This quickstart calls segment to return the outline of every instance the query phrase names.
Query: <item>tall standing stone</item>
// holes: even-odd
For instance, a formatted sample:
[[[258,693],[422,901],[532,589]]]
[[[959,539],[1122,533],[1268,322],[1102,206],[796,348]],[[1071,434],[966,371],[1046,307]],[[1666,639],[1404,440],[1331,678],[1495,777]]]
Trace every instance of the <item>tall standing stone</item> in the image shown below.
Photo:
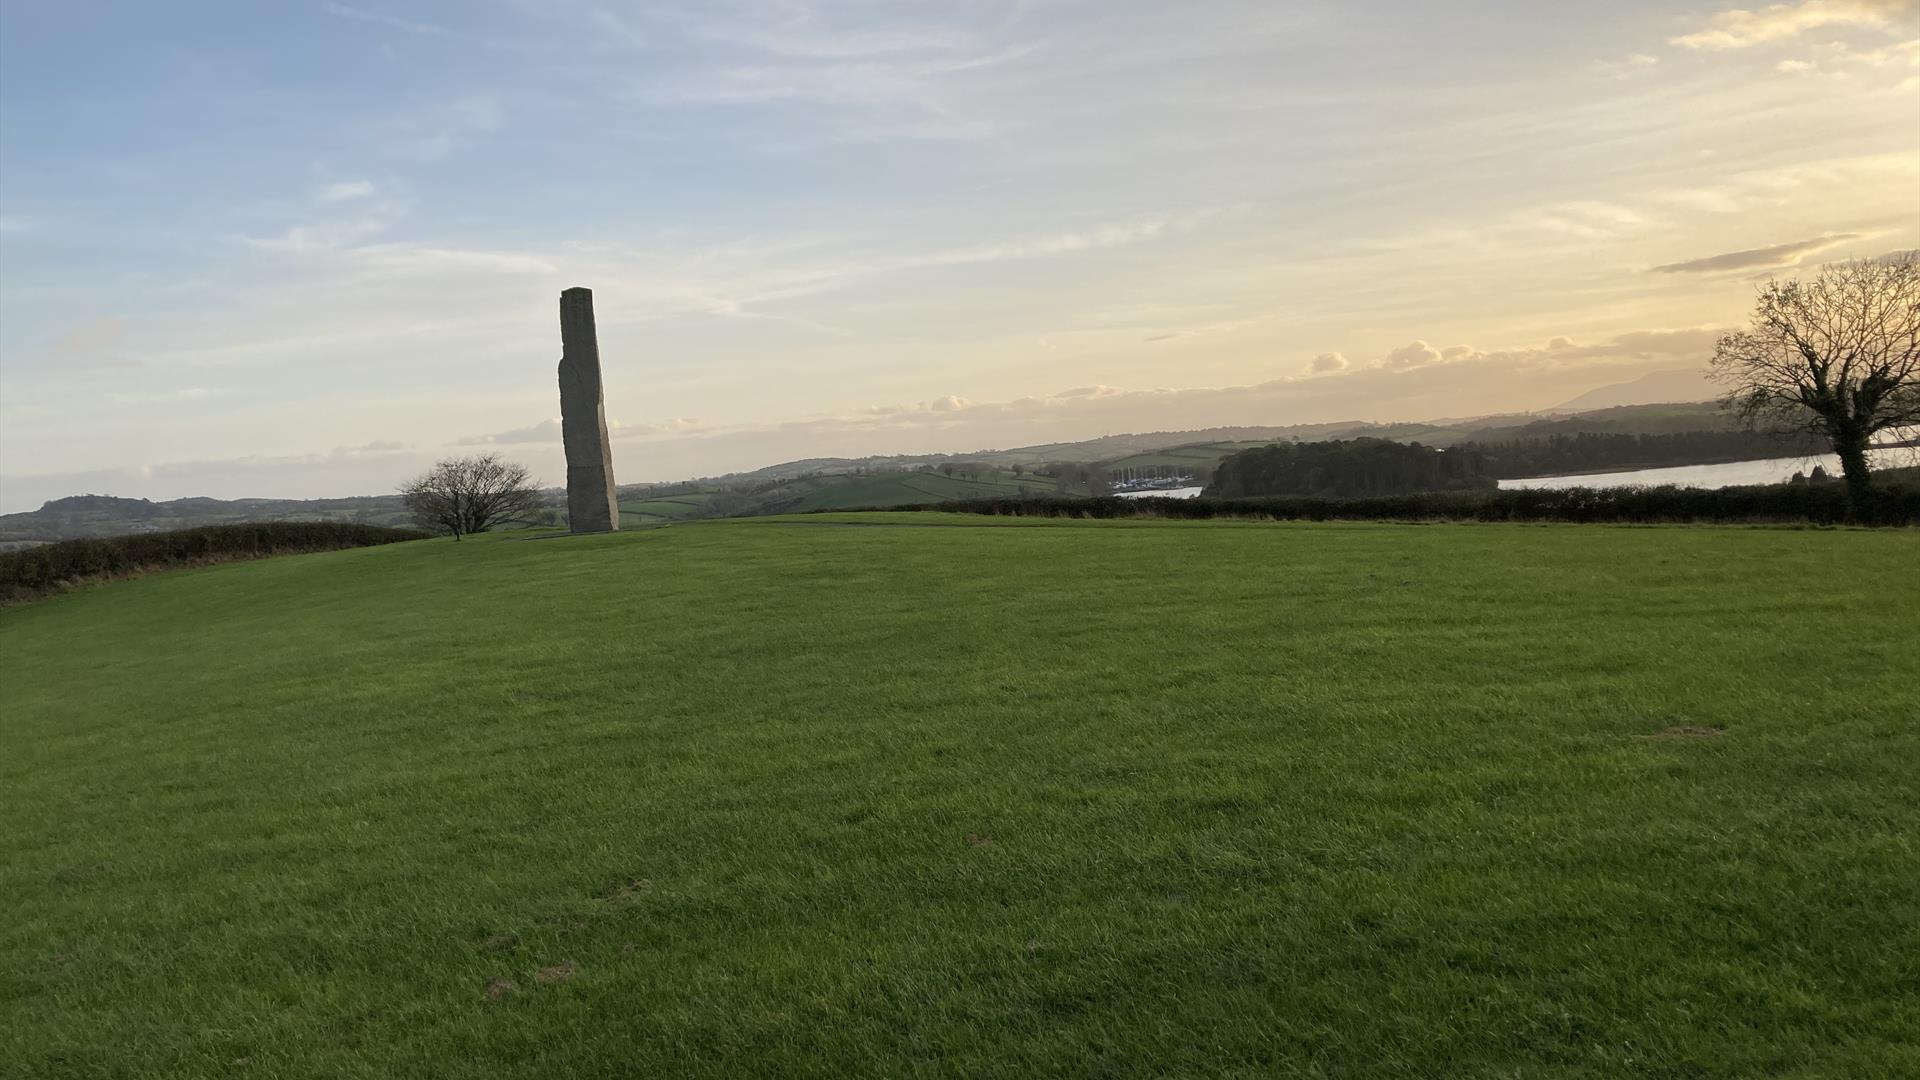
[[[560,294],[560,312],[563,352],[558,371],[567,473],[568,508],[571,532],[579,533],[612,531],[618,528],[619,514],[604,405],[603,389],[591,290],[576,286]]]

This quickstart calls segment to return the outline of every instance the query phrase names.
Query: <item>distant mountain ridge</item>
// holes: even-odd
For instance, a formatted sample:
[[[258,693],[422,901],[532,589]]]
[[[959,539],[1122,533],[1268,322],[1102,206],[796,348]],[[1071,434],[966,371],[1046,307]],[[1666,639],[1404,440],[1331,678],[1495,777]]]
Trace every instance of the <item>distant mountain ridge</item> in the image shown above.
[[[1554,412],[1580,412],[1599,409],[1659,403],[1688,403],[1712,401],[1720,397],[1720,388],[1698,367],[1655,371],[1630,381],[1601,387],[1586,392],[1550,410]]]

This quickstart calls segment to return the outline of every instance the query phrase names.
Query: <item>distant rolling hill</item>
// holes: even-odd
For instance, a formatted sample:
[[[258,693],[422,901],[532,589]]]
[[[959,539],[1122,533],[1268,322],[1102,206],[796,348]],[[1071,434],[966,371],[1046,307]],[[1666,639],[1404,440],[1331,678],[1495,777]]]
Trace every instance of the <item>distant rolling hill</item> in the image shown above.
[[[955,500],[1058,493],[1059,485],[1050,477],[995,471],[967,476],[948,476],[935,472],[910,472],[848,477],[798,495],[784,505],[769,507],[770,512],[783,512],[875,508],[916,505]]]
[[[398,495],[311,500],[255,499],[228,500],[194,497],[159,502],[100,495],[79,495],[47,501],[39,510],[0,516],[0,546],[162,531],[208,525],[266,521],[318,521],[396,526],[411,524],[411,517]]]
[[[1720,396],[1721,390],[1698,367],[1655,371],[1631,381],[1600,387],[1582,394],[1556,407],[1553,412],[1577,412],[1598,409],[1658,403],[1710,401]]]
[[[1393,424],[1358,421],[1267,427],[1238,427],[1110,435],[1095,439],[962,454],[803,459],[750,472],[678,483],[629,485],[621,489],[621,522],[629,529],[696,518],[929,504],[948,500],[1040,494],[1088,494],[1086,471],[1067,484],[1038,472],[1055,464],[1085,465],[1105,474],[1190,475],[1203,484],[1221,459],[1240,450],[1284,440],[1314,441],[1367,436],[1444,447],[1470,440],[1483,442],[1579,433],[1652,434],[1725,429],[1728,419],[1708,404],[1657,404],[1601,408],[1576,413],[1514,414]],[[85,494],[47,502],[40,510],[0,516],[0,546],[272,519],[407,525],[410,517],[397,495],[315,500],[189,498],[160,502]],[[564,497],[551,492],[545,524],[564,523]]]

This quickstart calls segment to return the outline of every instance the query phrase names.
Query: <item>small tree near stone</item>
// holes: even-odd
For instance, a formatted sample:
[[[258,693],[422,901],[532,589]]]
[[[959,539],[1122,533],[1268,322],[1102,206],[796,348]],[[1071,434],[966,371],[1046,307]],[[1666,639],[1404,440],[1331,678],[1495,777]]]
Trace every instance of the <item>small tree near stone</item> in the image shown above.
[[[1713,374],[1730,388],[1725,403],[1752,426],[1784,432],[1811,431],[1827,438],[1840,460],[1850,496],[1856,506],[1871,493],[1867,450],[1877,434],[1920,424],[1920,252],[1885,259],[1844,262],[1825,267],[1812,281],[1771,281],[1761,288],[1749,329],[1720,339],[1713,361]]]
[[[525,466],[503,460],[496,454],[444,459],[426,473],[401,487],[400,494],[422,528],[448,534],[459,540],[466,534],[483,532],[496,525],[528,515],[540,508],[543,500]]]

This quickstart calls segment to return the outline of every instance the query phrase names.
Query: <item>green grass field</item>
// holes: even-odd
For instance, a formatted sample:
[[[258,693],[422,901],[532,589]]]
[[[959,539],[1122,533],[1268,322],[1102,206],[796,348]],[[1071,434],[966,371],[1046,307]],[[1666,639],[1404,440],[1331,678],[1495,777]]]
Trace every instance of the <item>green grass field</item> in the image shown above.
[[[626,526],[651,525],[689,518],[698,513],[707,501],[714,496],[709,492],[693,492],[681,494],[648,498],[627,497],[619,502],[622,524]]]
[[[1203,479],[1209,476],[1224,458],[1246,448],[1269,445],[1265,442],[1254,441],[1250,442],[1228,442],[1172,448],[1120,457],[1105,464],[1108,469],[1117,472],[1128,468],[1165,467],[1188,469]]]
[[[686,524],[598,537],[423,542],[159,574],[0,612],[0,1073],[22,1077],[1267,1076],[1888,1076],[1920,1074],[1920,539],[1913,531],[1030,521],[910,514]]]
[[[949,476],[936,472],[907,472],[836,476],[827,479],[821,486],[798,497],[786,507],[793,512],[896,507],[956,500],[1057,494],[1058,482],[1048,477],[1029,474],[1016,476],[1010,472],[993,471],[974,476]]]

